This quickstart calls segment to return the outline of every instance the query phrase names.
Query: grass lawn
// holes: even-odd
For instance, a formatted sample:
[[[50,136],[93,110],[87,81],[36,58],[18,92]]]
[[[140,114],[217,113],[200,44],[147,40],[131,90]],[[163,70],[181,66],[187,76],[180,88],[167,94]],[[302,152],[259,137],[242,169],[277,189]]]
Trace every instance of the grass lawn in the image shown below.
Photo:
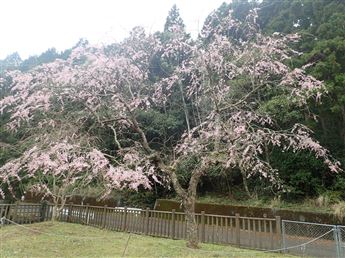
[[[0,228],[0,257],[100,257],[122,257],[127,241],[129,240],[125,255],[127,257],[289,257],[286,255],[271,253],[265,253],[227,246],[208,244],[201,244],[201,249],[195,250],[188,249],[185,245],[185,241],[160,238],[118,232],[103,230],[87,226],[68,223],[54,222],[46,222],[27,225],[24,228],[19,226],[11,225]]]

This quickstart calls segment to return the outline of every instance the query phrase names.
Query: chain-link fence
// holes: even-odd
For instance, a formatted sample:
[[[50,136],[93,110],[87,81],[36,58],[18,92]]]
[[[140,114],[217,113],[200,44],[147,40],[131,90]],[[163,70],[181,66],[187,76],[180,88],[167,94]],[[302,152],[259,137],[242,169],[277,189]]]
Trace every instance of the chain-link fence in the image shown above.
[[[345,239],[345,227],[341,226],[324,224],[301,222],[284,220],[282,222],[282,243],[284,251],[289,253],[303,256],[322,257],[337,257],[335,258],[345,257],[344,241]]]
[[[342,255],[342,257],[345,257],[345,226],[337,226],[338,232],[339,249],[340,255]]]

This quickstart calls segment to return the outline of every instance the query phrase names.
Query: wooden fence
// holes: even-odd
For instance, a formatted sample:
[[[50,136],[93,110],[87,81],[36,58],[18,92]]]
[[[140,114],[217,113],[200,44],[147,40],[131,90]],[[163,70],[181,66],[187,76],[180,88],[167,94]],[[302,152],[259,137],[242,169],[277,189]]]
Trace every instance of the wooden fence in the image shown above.
[[[170,212],[145,209],[118,208],[69,204],[60,213],[59,220],[65,222],[75,223],[88,225],[111,230],[128,232],[168,238],[177,239],[186,239],[186,224],[185,213],[173,211]],[[210,243],[232,244],[237,246],[257,249],[268,250],[277,249],[281,247],[281,217],[269,218],[242,217],[238,214],[235,216],[225,216],[208,214],[202,212],[195,215],[198,226],[198,237],[201,242]],[[0,204],[0,217],[5,217],[17,223],[21,224],[38,222],[50,220],[52,216],[52,204]]]

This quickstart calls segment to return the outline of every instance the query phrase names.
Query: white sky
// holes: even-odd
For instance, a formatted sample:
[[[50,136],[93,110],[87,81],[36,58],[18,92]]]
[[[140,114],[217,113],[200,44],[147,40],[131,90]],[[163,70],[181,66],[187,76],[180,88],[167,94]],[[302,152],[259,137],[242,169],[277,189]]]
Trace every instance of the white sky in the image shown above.
[[[220,6],[222,2],[229,2],[230,0],[111,0],[0,0],[0,59],[4,58],[9,54],[17,51],[23,59],[31,55],[39,54],[52,47],[62,50],[72,47],[81,38],[86,38],[92,43],[104,43],[118,41],[124,38],[133,27],[139,25],[152,32],[163,29],[166,17],[173,4],[177,4],[188,31],[195,36],[200,29],[204,20],[209,13]]]

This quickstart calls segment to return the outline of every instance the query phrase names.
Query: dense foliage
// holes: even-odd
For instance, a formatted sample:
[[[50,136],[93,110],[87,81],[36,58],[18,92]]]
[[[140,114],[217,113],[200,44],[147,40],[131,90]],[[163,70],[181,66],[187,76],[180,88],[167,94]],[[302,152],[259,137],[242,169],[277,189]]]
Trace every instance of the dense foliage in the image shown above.
[[[278,101],[272,100],[267,103],[266,108],[272,112],[281,113],[279,123],[288,123],[299,121],[311,127],[323,146],[327,147],[338,160],[344,163],[345,159],[345,150],[344,131],[345,127],[344,104],[344,90],[345,54],[344,49],[345,29],[345,1],[329,0],[306,0],[302,1],[263,1],[260,18],[263,27],[268,34],[276,31],[287,33],[299,32],[303,37],[297,46],[305,54],[294,60],[293,66],[299,66],[311,62],[315,64],[308,68],[308,72],[325,83],[328,93],[319,106],[309,102],[307,109],[298,112],[290,107],[286,101]],[[344,186],[339,182],[343,182],[343,175],[331,175],[313,158],[306,154],[302,156],[293,154],[282,156],[276,152],[271,157],[285,175],[285,180],[291,187],[290,198],[313,196],[319,195],[328,190],[344,192]],[[313,116],[308,115],[313,112]]]

